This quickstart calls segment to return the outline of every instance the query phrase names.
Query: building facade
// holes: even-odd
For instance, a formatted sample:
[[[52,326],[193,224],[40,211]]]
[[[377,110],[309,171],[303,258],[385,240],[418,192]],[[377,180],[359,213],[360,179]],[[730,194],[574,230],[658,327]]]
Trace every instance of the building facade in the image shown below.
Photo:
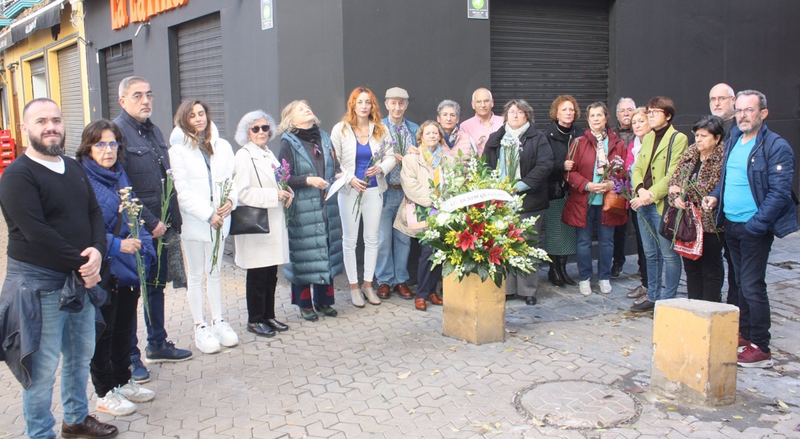
[[[231,139],[240,116],[258,107],[278,118],[281,108],[294,99],[307,99],[327,131],[342,117],[348,92],[358,84],[373,88],[382,107],[384,90],[392,86],[407,88],[411,97],[407,117],[417,122],[435,117],[436,103],[449,98],[462,104],[462,120],[472,116],[471,91],[488,86],[494,93],[497,114],[509,98],[525,98],[534,105],[537,128],[547,126],[549,104],[558,94],[574,94],[582,107],[598,99],[612,107],[622,95],[643,104],[654,95],[669,95],[677,104],[676,126],[686,133],[700,116],[708,114],[708,91],[717,82],[727,82],[736,90],[755,88],[768,95],[770,112],[768,125],[800,149],[798,82],[800,78],[800,46],[783,43],[793,33],[793,18],[800,15],[800,3],[789,0],[765,0],[756,7],[748,0],[665,0],[657,3],[632,0],[490,0],[488,20],[468,18],[468,0],[406,0],[401,2],[366,0],[271,0],[271,28],[262,30],[262,2],[255,0],[98,0],[87,3],[85,23],[91,46],[88,66],[90,119],[118,115],[116,88],[120,79],[133,73],[148,78],[155,93],[154,120],[166,132],[172,127],[172,115],[183,98],[200,98],[210,103],[213,117],[223,136]],[[129,12],[127,25],[120,17],[123,9]]]

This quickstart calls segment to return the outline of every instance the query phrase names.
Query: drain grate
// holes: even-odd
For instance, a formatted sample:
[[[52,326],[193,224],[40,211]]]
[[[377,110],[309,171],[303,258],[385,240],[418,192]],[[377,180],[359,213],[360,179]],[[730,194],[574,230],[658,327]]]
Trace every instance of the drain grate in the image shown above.
[[[642,406],[638,399],[628,394],[603,384],[587,381],[565,381],[553,381],[531,385],[516,393],[514,403],[517,411],[527,418],[555,427],[570,429],[612,428],[633,422],[639,417],[642,411]]]

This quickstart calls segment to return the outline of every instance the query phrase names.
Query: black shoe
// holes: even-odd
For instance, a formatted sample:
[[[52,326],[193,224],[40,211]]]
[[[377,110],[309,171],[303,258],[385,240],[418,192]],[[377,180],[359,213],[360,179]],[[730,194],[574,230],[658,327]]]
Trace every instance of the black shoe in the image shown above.
[[[556,269],[559,273],[561,278],[566,285],[577,286],[577,282],[572,279],[568,274],[566,266],[568,257],[565,255],[559,257],[560,263]]]
[[[617,278],[621,275],[622,271],[622,264],[618,264],[616,262],[612,264],[611,271],[611,277],[613,278]]]
[[[118,431],[117,427],[111,424],[103,423],[98,420],[92,415],[88,415],[82,423],[75,425],[69,425],[62,421],[61,437],[66,438],[79,438],[102,439],[113,438],[118,435]]]
[[[190,359],[192,356],[192,352],[188,350],[175,348],[173,341],[165,341],[161,346],[156,349],[151,349],[149,345],[145,350],[144,362],[149,364],[156,363],[181,362]]]
[[[280,322],[273,318],[274,319],[268,319],[266,320],[266,324],[276,331],[281,332],[287,331],[289,328],[289,326],[281,322]]]
[[[247,323],[247,331],[255,334],[258,336],[267,337],[271,337],[275,336],[276,332],[272,327],[264,323]]]
[[[560,256],[554,256],[551,256],[552,260],[549,264],[548,278],[551,283],[555,286],[564,288],[565,284],[559,272],[555,267],[560,267]]]
[[[633,306],[628,310],[632,313],[645,313],[652,312],[654,309],[655,303],[648,300],[646,300],[641,303]]]
[[[141,360],[136,360],[131,362],[130,368],[131,372],[131,377],[137,384],[141,384],[150,381],[150,376],[149,372],[146,367],[142,364]]]
[[[510,294],[505,296],[505,301],[509,301],[513,300],[517,298],[516,294]]]
[[[535,305],[537,304],[537,300],[535,296],[529,296],[527,297],[526,298],[526,305]]]
[[[308,321],[312,321],[313,322],[318,320],[319,316],[315,313],[313,308],[300,308],[301,317]]]
[[[321,305],[314,303],[314,307],[317,311],[322,313],[326,316],[332,317],[336,317],[339,313],[329,305]]]

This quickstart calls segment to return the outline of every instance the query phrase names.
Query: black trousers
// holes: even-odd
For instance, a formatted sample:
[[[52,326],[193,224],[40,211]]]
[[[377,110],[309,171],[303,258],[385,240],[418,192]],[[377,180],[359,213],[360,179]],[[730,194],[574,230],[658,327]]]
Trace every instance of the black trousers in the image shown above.
[[[274,319],[275,295],[277,280],[277,265],[273,266],[247,269],[246,276],[246,299],[248,315],[248,323],[266,323],[266,319]]]
[[[432,262],[429,260],[433,253],[433,249],[430,245],[420,244],[420,248],[421,252],[418,264],[418,281],[416,297],[427,299],[431,293],[436,293],[437,284],[442,277],[442,264],[438,265],[431,271]]]
[[[735,272],[730,250],[728,248],[727,242],[723,239],[723,255],[727,263],[727,269],[728,291],[726,302],[730,304],[738,307],[738,296],[739,290],[737,285]]]
[[[724,239],[724,233],[719,233],[719,237],[713,233],[703,233],[703,252],[701,257],[697,260],[693,260],[683,257],[684,268],[687,278],[688,299],[692,299],[719,302],[721,301],[721,290],[723,283],[722,251]]]
[[[630,208],[630,221],[632,221],[635,229],[637,241],[637,248],[639,272],[641,273],[641,285],[646,288],[648,287],[647,267],[646,258],[643,247],[641,232],[650,233],[645,228],[644,232],[640,230],[638,220],[638,215],[636,211]]]
[[[624,265],[626,260],[625,253],[625,246],[628,223],[615,227],[614,231],[613,242],[614,246],[613,253],[613,263],[619,265]]]
[[[130,355],[131,341],[135,320],[136,322],[140,291],[139,287],[118,287],[117,292],[109,292],[107,301],[100,309],[106,324],[96,344],[95,352],[90,364],[91,377],[97,395],[101,398],[116,387],[128,383],[131,377],[129,367],[131,363]]]

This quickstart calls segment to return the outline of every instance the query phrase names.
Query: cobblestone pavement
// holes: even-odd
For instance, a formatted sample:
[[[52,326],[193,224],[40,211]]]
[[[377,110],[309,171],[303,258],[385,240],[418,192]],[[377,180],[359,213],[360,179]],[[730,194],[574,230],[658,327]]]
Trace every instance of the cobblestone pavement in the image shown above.
[[[631,303],[624,295],[637,284],[635,257],[629,259],[622,277],[612,282],[614,293],[583,298],[575,288],[553,288],[543,275],[538,306],[527,306],[521,301],[508,302],[506,342],[474,346],[441,335],[442,315],[440,307],[430,307],[428,312],[415,311],[413,303],[394,296],[381,305],[355,309],[343,289],[336,294],[339,317],[306,323],[290,303],[286,282],[279,285],[277,316],[292,328],[272,339],[259,339],[245,331],[244,271],[232,266],[228,257],[223,266],[223,286],[226,317],[240,336],[240,344],[214,355],[203,355],[192,344],[192,322],[183,290],[167,290],[168,333],[179,347],[192,347],[195,357],[186,362],[151,366],[152,381],[146,385],[157,391],[157,398],[133,415],[115,418],[99,413],[99,418],[119,426],[122,438],[524,438],[800,438],[800,336],[800,298],[800,266],[797,251],[800,235],[775,242],[768,277],[773,313],[773,345],[776,367],[768,370],[739,370],[737,397],[733,405],[715,409],[693,407],[664,399],[648,391],[653,316],[634,317],[625,312]],[[569,429],[547,424],[517,408],[519,393],[545,383],[555,395],[586,388],[586,401],[599,386],[623,399],[628,394],[640,403],[632,422],[614,427],[603,424],[587,429]],[[21,388],[4,364],[0,368],[0,439],[24,436]],[[56,390],[53,409],[60,424],[61,404]],[[5,249],[5,226],[0,229],[0,248]],[[4,257],[0,262],[0,280],[5,276]]]

